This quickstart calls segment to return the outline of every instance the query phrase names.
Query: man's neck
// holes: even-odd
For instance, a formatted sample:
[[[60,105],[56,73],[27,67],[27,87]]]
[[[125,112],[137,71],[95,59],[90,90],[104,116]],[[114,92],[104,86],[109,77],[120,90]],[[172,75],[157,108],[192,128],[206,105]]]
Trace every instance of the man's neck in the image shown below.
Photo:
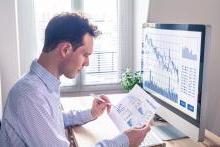
[[[56,59],[52,53],[41,53],[41,54],[38,60],[36,61],[47,70],[58,79],[59,79],[60,76],[58,68]]]

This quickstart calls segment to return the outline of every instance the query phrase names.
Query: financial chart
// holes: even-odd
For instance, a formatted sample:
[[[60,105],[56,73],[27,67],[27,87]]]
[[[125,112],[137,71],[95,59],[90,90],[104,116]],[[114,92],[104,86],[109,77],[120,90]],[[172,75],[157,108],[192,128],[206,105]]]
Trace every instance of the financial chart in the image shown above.
[[[126,124],[130,127],[128,128],[136,126],[141,126],[146,123],[146,120],[151,120],[154,115],[155,111],[154,105],[149,102],[148,99],[139,98],[131,95],[127,95],[126,100],[122,101],[124,102],[122,103],[117,104],[115,108],[117,108],[116,110],[117,112],[120,116],[122,120],[126,122]]]
[[[198,92],[200,59],[201,37],[201,32],[190,31],[176,30],[171,30],[151,28],[144,28],[142,36],[142,57],[143,73],[143,88],[169,104],[175,107],[185,113],[196,119],[197,109]]]
[[[132,127],[139,127],[145,125],[150,122],[153,118],[156,111],[160,106],[155,100],[140,87],[136,84],[129,93],[124,97],[120,100],[120,102],[114,105],[113,106],[108,114],[119,130],[123,132],[124,131]]]

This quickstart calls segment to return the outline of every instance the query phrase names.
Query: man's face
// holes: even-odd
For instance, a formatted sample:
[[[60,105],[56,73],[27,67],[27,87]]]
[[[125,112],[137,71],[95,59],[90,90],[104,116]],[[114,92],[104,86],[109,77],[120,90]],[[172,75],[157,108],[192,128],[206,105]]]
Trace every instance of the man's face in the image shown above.
[[[77,48],[74,52],[72,48],[70,49],[69,49],[68,53],[63,60],[61,64],[61,73],[65,75],[68,78],[73,78],[82,70],[84,66],[88,66],[89,64],[89,56],[92,54],[93,50],[93,37],[88,34],[85,34],[83,38],[83,45],[78,48]]]

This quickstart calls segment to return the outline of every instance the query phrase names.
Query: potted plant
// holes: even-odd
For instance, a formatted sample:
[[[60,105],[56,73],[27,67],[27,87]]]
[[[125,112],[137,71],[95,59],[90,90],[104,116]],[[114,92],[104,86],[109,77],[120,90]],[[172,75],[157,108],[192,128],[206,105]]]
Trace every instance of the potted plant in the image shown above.
[[[121,80],[121,84],[122,88],[126,90],[126,91],[130,91],[134,86],[135,84],[139,84],[140,85],[142,81],[141,73],[140,71],[132,72],[128,67],[126,70],[122,75]]]

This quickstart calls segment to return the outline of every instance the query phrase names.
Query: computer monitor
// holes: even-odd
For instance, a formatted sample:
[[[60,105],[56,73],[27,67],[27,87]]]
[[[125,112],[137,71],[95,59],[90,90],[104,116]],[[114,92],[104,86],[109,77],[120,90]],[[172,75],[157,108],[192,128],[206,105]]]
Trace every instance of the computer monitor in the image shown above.
[[[198,141],[202,141],[204,136],[204,127],[201,122],[202,90],[203,68],[204,59],[205,37],[206,27],[205,25],[185,24],[163,24],[147,23],[143,25],[142,38],[142,65],[143,85],[143,89],[154,97],[162,106],[160,110],[156,113],[159,115],[175,127],[188,136]]]

